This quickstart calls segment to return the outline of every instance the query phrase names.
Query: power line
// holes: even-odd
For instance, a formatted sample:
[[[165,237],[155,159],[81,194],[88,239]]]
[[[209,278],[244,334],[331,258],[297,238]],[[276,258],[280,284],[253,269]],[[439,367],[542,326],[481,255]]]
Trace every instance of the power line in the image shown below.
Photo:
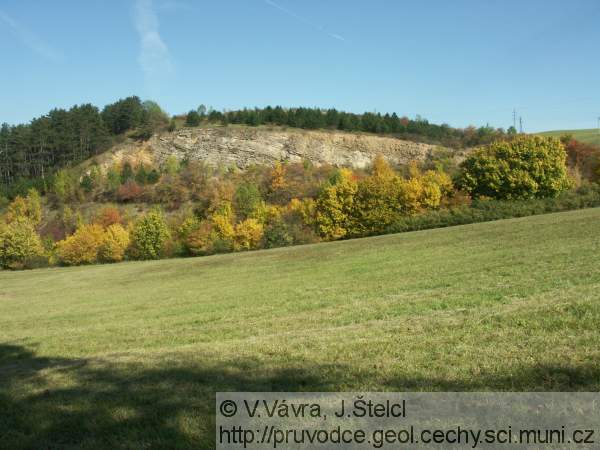
[[[519,131],[522,135],[523,132],[523,120],[521,116],[519,118]]]

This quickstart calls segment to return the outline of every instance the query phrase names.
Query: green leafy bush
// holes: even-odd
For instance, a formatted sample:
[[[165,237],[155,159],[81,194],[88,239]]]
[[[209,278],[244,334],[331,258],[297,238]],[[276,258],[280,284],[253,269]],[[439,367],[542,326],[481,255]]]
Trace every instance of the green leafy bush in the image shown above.
[[[552,197],[569,188],[570,182],[567,173],[565,148],[558,139],[535,136],[520,136],[511,141],[502,141],[496,142],[471,154],[462,164],[462,173],[459,179],[459,186],[474,197],[487,197],[507,200]]]
[[[264,229],[263,242],[264,248],[275,248],[288,246],[294,244],[294,238],[287,223],[280,219],[273,221]]]
[[[186,126],[191,127],[196,127],[200,125],[201,119],[200,115],[196,111],[192,110],[186,116],[186,120],[185,122]]]
[[[132,258],[141,260],[154,259],[159,259],[163,254],[166,243],[170,237],[170,233],[161,211],[155,208],[138,219],[134,224],[130,234],[131,243],[130,248],[130,253]]]
[[[259,190],[255,183],[246,183],[239,184],[236,190],[233,199],[234,207],[238,217],[243,220],[252,216],[255,211],[259,208],[262,202],[262,198]]]
[[[600,207],[600,186],[593,184],[584,186],[575,191],[567,191],[556,197],[538,199],[516,200],[512,201],[504,200],[474,200],[471,206],[464,205],[451,208],[425,212],[419,215],[403,217],[387,228],[386,233],[396,233],[452,226],[535,215],[594,207]]]

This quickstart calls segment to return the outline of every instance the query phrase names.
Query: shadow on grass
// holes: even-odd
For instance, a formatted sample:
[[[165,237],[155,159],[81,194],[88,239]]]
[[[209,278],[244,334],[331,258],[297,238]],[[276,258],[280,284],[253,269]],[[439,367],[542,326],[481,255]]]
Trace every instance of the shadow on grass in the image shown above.
[[[246,359],[217,363],[187,362],[188,366],[172,361],[152,367],[146,367],[138,363],[114,363],[98,360],[76,360],[41,358],[25,348],[13,345],[0,344],[0,448],[21,449],[139,449],[214,448],[214,422],[215,392],[232,391],[331,390],[334,385],[332,380],[327,381],[321,374],[331,371],[328,367],[294,367],[265,370],[258,361]]]
[[[21,449],[144,449],[214,448],[214,417],[215,391],[316,391],[359,390],[371,385],[380,390],[406,391],[421,390],[467,391],[472,390],[597,390],[600,383],[600,365],[591,365],[578,368],[545,366],[507,369],[513,375],[482,374],[475,377],[450,381],[444,379],[399,377],[383,381],[374,373],[368,376],[347,366],[281,362],[279,368],[274,362],[269,368],[259,361],[245,358],[221,362],[166,360],[147,367],[140,363],[75,360],[37,357],[34,353],[20,346],[0,344],[0,448]]]
[[[600,390],[600,363],[594,362],[589,362],[576,367],[561,365],[536,364],[531,366],[517,366],[511,365],[507,362],[506,373],[482,373],[466,379],[449,380],[441,377],[430,377],[426,378],[412,377],[400,377],[388,379],[384,383],[386,388],[393,391],[445,391],[452,392],[471,391],[540,392],[595,392]]]

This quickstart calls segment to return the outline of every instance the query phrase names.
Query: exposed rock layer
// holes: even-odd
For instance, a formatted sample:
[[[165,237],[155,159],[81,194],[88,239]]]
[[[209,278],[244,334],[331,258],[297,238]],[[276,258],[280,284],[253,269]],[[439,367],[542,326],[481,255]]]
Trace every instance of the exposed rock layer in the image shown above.
[[[257,128],[228,126],[209,128],[186,128],[173,132],[156,135],[144,144],[123,144],[115,148],[112,153],[112,159],[122,160],[127,158],[139,161],[161,163],[172,154],[179,159],[203,161],[211,165],[234,166],[243,169],[253,164],[270,165],[277,161],[286,161],[295,162],[307,159],[317,165],[326,164],[359,168],[367,166],[377,154],[381,154],[390,162],[396,164],[404,164],[414,160],[424,160],[436,146],[388,137],[352,133],[259,127]]]

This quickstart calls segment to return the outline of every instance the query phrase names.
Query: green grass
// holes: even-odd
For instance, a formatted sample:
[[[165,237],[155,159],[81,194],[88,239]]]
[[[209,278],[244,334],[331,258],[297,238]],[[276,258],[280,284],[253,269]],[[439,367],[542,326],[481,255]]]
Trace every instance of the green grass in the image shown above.
[[[120,449],[125,448],[211,448],[214,444],[214,392],[233,390],[379,391],[448,390],[600,390],[600,208],[579,211],[301,247],[190,259],[0,273],[0,448]]]
[[[536,133],[543,136],[550,136],[559,138],[561,136],[565,134],[569,134],[579,141],[593,144],[600,145],[600,134],[598,128],[592,129],[565,130],[559,130]]]

